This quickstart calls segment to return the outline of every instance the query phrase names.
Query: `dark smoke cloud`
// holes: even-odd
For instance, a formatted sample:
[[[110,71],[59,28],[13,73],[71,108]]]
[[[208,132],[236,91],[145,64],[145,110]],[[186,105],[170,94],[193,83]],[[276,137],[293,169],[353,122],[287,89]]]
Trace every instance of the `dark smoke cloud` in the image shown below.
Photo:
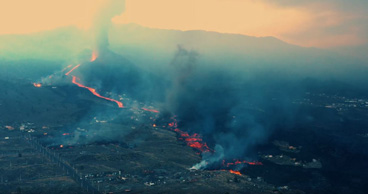
[[[251,158],[256,154],[252,152],[256,146],[266,141],[271,132],[278,127],[287,127],[292,119],[292,115],[295,110],[290,99],[294,95],[298,95],[298,90],[293,90],[284,84],[290,80],[282,80],[276,75],[259,75],[254,78],[247,78],[241,71],[237,73],[232,72],[227,68],[214,68],[210,66],[204,66],[197,63],[198,53],[192,51],[188,51],[179,47],[172,62],[173,74],[174,75],[173,84],[168,94],[167,107],[179,118],[179,126],[185,129],[193,132],[202,134],[205,141],[210,143],[215,149],[215,153],[205,153],[203,156],[203,161],[195,166],[195,168],[210,168],[220,164],[222,160],[238,158],[242,159]]]
[[[263,39],[263,44],[258,40],[250,44],[253,40],[248,38],[239,44],[241,56],[233,55],[234,43],[244,39],[236,36],[230,36],[231,45],[227,47],[214,44],[200,49],[213,55],[201,55],[195,51],[179,46],[171,61],[169,66],[162,65],[146,68],[154,63],[155,58],[151,57],[144,61],[140,68],[122,56],[110,51],[109,46],[108,33],[112,17],[124,11],[124,1],[110,0],[96,16],[95,30],[96,36],[96,49],[100,56],[96,61],[81,66],[76,72],[80,71],[82,82],[106,92],[114,92],[118,94],[125,94],[129,97],[140,102],[160,101],[164,99],[164,107],[171,113],[177,115],[180,129],[194,133],[199,133],[215,152],[203,154],[203,161],[194,168],[217,168],[223,160],[242,159],[256,159],[255,148],[266,141],[275,129],[293,126],[294,119],[293,115],[298,108],[291,102],[303,92],[297,79],[301,79],[312,75],[316,77],[342,77],[339,72],[332,74],[330,66],[319,67],[317,62],[308,62],[315,52],[285,45],[273,39]],[[85,131],[77,131],[72,143],[87,143],[100,142],[123,141],[124,137],[136,129],[129,128],[120,129],[113,125],[100,123]],[[115,122],[125,126],[139,125],[139,123],[126,122],[115,118],[130,118],[129,113],[117,115],[106,110],[91,110],[90,114],[80,121],[80,126],[73,126],[83,128],[83,123],[96,122],[94,116],[99,113],[109,118],[109,123]],[[204,42],[208,43],[217,42],[223,35],[204,33],[198,40],[211,37]],[[196,33],[191,33],[181,42],[187,42],[192,39]],[[278,59],[277,52],[287,55],[286,60]],[[248,50],[249,54],[245,55],[243,45],[251,45]],[[296,51],[297,55],[290,58],[288,51]],[[139,52],[137,57],[142,58],[147,54]],[[351,75],[344,69],[342,75]],[[272,52],[276,57],[269,56]],[[298,56],[307,55],[302,59]],[[144,42],[144,47],[150,44]],[[157,44],[164,44],[160,40]],[[296,60],[301,60],[295,65]],[[166,52],[165,57],[169,56]]]

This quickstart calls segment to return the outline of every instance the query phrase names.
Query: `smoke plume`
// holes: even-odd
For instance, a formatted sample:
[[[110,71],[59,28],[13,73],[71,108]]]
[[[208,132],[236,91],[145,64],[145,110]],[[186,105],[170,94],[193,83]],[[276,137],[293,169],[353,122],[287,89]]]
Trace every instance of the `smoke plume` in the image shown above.
[[[107,49],[109,45],[108,35],[109,29],[112,23],[111,19],[115,16],[119,15],[125,11],[125,0],[107,0],[106,2],[100,10],[96,15],[95,17],[94,28],[93,28],[95,35],[95,51],[99,54]]]
[[[179,121],[179,128],[203,135],[204,140],[210,144],[210,146],[215,148],[215,153],[204,153],[202,162],[194,166],[194,168],[215,168],[220,164],[222,160],[228,160],[236,158],[241,159],[254,159],[255,153],[253,153],[255,147],[264,142],[274,129],[278,127],[284,127],[288,124],[294,109],[289,98],[294,95],[298,94],[297,90],[292,90],[296,93],[289,92],[291,89],[284,85],[290,80],[282,80],[277,76],[273,80],[272,75],[260,75],[253,78],[245,77],[246,74],[230,72],[226,67],[220,68],[216,68],[209,66],[205,66],[197,63],[198,53],[192,51],[188,51],[180,47],[179,48],[172,62],[173,76],[172,85],[167,97],[167,108],[176,114]]]

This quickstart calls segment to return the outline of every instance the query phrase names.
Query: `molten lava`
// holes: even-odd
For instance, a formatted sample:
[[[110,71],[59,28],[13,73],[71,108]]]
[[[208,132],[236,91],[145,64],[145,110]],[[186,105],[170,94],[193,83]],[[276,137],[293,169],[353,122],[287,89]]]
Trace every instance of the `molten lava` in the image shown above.
[[[90,61],[92,62],[96,60],[97,58],[97,52],[95,51],[93,51],[92,54]]]
[[[70,71],[65,74],[67,76],[81,65],[79,64],[77,65],[70,70]]]
[[[159,111],[157,110],[152,109],[142,108],[142,110],[149,111],[150,112],[159,113]]]
[[[97,94],[96,89],[85,86],[80,83],[76,82],[77,78],[76,76],[71,76],[73,77],[72,82],[74,84],[78,86],[79,87],[87,89],[94,95],[100,98],[110,101],[114,102],[119,106],[117,107],[122,108],[124,107],[122,102],[120,102],[116,100],[102,96],[98,93]]]
[[[177,127],[177,122],[175,118],[174,119],[173,117],[174,121],[168,124],[169,128],[174,131],[178,133],[186,143],[187,145],[200,151],[201,153],[206,152],[213,152],[203,140],[199,134],[195,133],[193,135],[189,135],[189,133],[183,131],[178,128]]]
[[[256,165],[264,165],[262,164],[264,163],[255,161],[251,162],[247,161],[233,160],[233,162],[230,162],[226,163],[224,159],[223,161],[223,166],[229,167],[231,166],[235,166],[241,164]]]
[[[215,151],[209,148],[209,147],[206,142],[204,142],[202,138],[199,134],[195,133],[191,135],[187,132],[183,131],[178,128],[178,123],[174,116],[173,118],[170,119],[174,120],[170,123],[168,123],[168,127],[180,135],[180,140],[184,140],[185,141],[187,145],[200,151],[201,152],[197,154],[201,154],[205,152],[210,152],[214,153]],[[253,162],[245,161],[246,160],[241,161],[234,158],[232,162],[227,162],[227,164],[225,160],[222,161],[222,165],[221,169],[237,175],[242,175],[239,171],[233,170],[231,169],[240,169],[239,166],[236,168],[234,167],[241,164],[258,165],[264,165],[260,162],[254,161]]]
[[[40,88],[41,86],[42,88],[42,84],[40,83],[33,83],[34,87]]]
[[[240,175],[241,176],[242,175],[239,171],[229,170],[229,172],[233,174]]]
[[[72,76],[72,83],[78,86],[79,87],[87,89],[94,95],[100,98],[110,101],[114,102],[119,106],[117,107],[122,108],[124,107],[122,102],[106,97],[102,96],[98,93],[97,94],[96,89],[89,87],[86,86],[82,84],[77,82],[77,78],[76,76]],[[65,74],[67,76],[80,66],[80,64],[78,64]],[[97,56],[95,52],[93,52],[91,60],[92,61],[96,60]]]

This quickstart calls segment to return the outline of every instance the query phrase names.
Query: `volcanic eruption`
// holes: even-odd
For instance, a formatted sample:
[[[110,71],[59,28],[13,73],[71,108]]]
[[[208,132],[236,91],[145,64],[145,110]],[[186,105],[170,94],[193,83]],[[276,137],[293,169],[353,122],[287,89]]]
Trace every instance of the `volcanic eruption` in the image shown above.
[[[111,18],[124,11],[125,1],[117,0],[110,0],[97,15],[94,28],[95,42],[94,47],[90,54],[89,60],[81,60],[76,64],[69,65],[62,70],[63,78],[74,85],[89,92],[95,96],[104,100],[112,102],[120,108],[131,107],[131,104],[124,104],[120,98],[116,98],[110,93],[125,94],[131,98],[139,100],[152,96],[150,87],[155,84],[162,88],[163,97],[166,95],[166,104],[164,112],[142,106],[138,108],[155,114],[168,113],[172,116],[168,121],[168,128],[177,133],[179,140],[184,141],[186,145],[194,149],[202,157],[202,161],[191,168],[197,170],[201,169],[222,170],[228,170],[232,173],[240,175],[239,170],[245,165],[262,165],[262,163],[240,159],[246,154],[248,148],[262,137],[257,136],[258,132],[249,131],[244,134],[244,126],[252,130],[262,131],[263,127],[258,128],[254,120],[247,118],[250,110],[242,111],[236,109],[241,105],[239,100],[242,96],[233,88],[226,86],[227,80],[220,85],[216,79],[223,81],[224,75],[214,76],[211,72],[199,70],[196,66],[199,54],[193,51],[188,51],[180,46],[171,64],[174,70],[169,73],[169,84],[141,69],[122,56],[113,52],[109,48],[108,30],[111,24]],[[36,88],[42,86],[35,83]]]
[[[128,93],[132,95],[135,94],[139,87],[140,77],[140,70],[132,63],[123,57],[109,50],[108,30],[111,25],[111,19],[115,16],[121,14],[125,8],[125,0],[110,0],[105,3],[100,12],[96,15],[93,30],[95,43],[91,56],[90,60],[74,66],[71,69],[70,66],[65,76],[71,76],[72,83],[80,87],[89,90],[94,95],[100,98],[116,103],[119,108],[123,108],[123,103],[117,100],[102,95],[100,92],[104,93],[108,91],[114,91],[118,93]]]

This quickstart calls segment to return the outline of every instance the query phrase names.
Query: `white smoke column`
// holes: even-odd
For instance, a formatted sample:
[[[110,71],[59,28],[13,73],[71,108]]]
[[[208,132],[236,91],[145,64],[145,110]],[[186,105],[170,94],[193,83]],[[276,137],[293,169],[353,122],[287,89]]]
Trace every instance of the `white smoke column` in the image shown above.
[[[189,169],[191,170],[195,170],[206,169],[207,166],[211,166],[212,164],[217,163],[222,160],[223,160],[225,156],[223,147],[220,145],[216,145],[215,148],[215,152],[213,153],[203,153],[202,157],[202,161],[199,163],[194,165],[194,166]]]
[[[112,18],[121,14],[125,11],[125,0],[106,0],[106,1],[98,12],[95,17],[94,24],[94,28],[93,28],[95,35],[95,49],[94,47],[95,53],[96,51],[99,56],[102,52],[107,50],[109,45],[108,35],[109,29],[112,23]]]

